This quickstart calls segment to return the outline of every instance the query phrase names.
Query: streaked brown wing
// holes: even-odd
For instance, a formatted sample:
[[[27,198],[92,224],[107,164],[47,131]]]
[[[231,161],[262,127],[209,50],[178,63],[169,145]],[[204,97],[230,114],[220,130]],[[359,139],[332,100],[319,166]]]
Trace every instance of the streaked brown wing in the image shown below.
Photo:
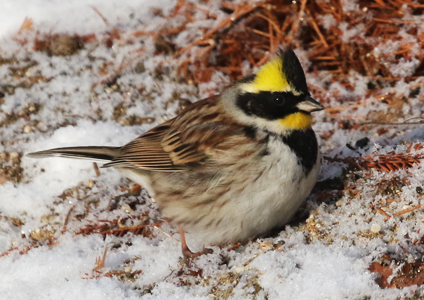
[[[172,119],[156,127],[145,133],[121,148],[118,156],[116,157],[109,163],[103,166],[107,167],[111,166],[120,168],[121,167],[136,167],[147,170],[156,171],[176,171],[182,168],[174,165],[168,153],[164,151],[163,147],[161,146],[161,142],[167,131],[168,131],[175,119]]]
[[[218,103],[219,97],[215,96],[195,103],[186,110],[180,116],[176,118],[171,127],[161,142],[164,151],[168,152],[172,162],[176,165],[182,165],[204,161],[208,158],[203,143],[204,140],[209,138],[213,131],[218,131],[222,124],[224,114],[220,112],[220,107]]]
[[[184,169],[188,164],[192,165],[206,161],[209,156],[206,152],[211,146],[219,144],[219,139],[225,139],[225,135],[231,133],[231,124],[223,122],[222,114],[219,113],[218,97],[212,97],[207,99],[198,101],[187,108],[181,115],[162,124],[145,133],[128,144],[121,148],[120,154],[111,162],[104,166],[125,167],[136,167],[143,169],[154,171],[178,171]]]

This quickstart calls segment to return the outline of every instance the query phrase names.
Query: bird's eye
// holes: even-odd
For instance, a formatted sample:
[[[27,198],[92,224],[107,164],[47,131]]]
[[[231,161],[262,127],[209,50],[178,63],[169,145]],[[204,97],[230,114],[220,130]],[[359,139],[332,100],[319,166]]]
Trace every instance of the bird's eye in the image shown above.
[[[273,101],[276,105],[283,105],[284,103],[284,98],[281,96],[274,96]]]

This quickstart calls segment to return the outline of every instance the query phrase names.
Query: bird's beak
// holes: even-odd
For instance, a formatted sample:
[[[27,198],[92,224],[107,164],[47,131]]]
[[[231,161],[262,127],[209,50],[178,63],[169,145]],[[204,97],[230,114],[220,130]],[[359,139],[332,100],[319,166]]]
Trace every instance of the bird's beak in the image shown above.
[[[300,111],[311,112],[317,111],[325,109],[326,108],[311,97],[310,96],[306,96],[304,100],[296,105],[296,106]]]

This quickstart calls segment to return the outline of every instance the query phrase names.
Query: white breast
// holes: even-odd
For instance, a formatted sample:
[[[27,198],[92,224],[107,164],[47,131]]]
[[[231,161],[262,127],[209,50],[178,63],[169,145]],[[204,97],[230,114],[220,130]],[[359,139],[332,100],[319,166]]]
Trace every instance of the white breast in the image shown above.
[[[203,240],[203,244],[241,241],[267,232],[273,228],[287,223],[310,193],[317,179],[319,168],[318,161],[306,177],[302,166],[298,162],[297,156],[292,152],[290,148],[279,140],[270,140],[268,149],[270,153],[264,157],[260,165],[254,163],[244,184],[244,190],[240,193],[229,193],[225,196],[231,197],[231,201],[225,207],[224,215],[216,215],[215,218],[223,218],[218,227],[212,228],[207,232],[193,232],[197,239]]]

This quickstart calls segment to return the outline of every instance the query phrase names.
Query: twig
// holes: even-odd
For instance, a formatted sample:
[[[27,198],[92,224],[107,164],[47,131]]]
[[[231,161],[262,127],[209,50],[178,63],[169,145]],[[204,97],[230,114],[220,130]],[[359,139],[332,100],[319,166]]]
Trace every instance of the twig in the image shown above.
[[[379,207],[375,207],[376,210],[380,213],[386,217],[385,221],[384,219],[385,222],[391,218],[391,216],[389,214]]]
[[[96,162],[93,162],[93,166],[97,177],[100,177],[101,175],[98,165]]]
[[[333,112],[340,111],[348,109],[356,108],[361,107],[366,105],[365,103],[361,103],[359,104],[343,107],[327,108],[324,110],[327,112]]]
[[[397,217],[398,216],[412,211],[418,209],[419,209],[423,206],[420,204],[418,205],[417,205],[411,208],[405,209],[394,214],[393,213],[393,217]]]
[[[419,21],[411,20],[392,20],[376,18],[373,18],[374,21],[385,23],[396,24],[419,24]]]
[[[413,122],[409,122],[409,120],[417,119],[415,118],[411,118],[413,119],[409,119],[403,122],[366,122],[358,124],[359,126],[368,125],[381,125],[400,126],[417,125],[421,125],[424,124],[424,120]]]
[[[298,31],[300,24],[301,20],[302,22],[304,17],[305,12],[305,8],[306,6],[307,0],[301,0],[300,10],[299,11],[298,16],[293,24],[292,29],[289,35],[289,42],[291,42],[291,40],[293,37],[293,35],[296,35]]]
[[[91,7],[100,17],[107,26],[109,26],[109,22],[108,21],[100,12],[96,7],[92,6]]]
[[[67,214],[64,222],[63,228],[61,233],[63,234],[65,233],[67,229],[67,225],[69,221],[70,216],[73,211],[75,207],[75,205],[72,205]]]
[[[27,254],[29,250],[30,250],[33,248],[37,248],[42,245],[38,244],[32,244],[19,251],[19,254]],[[19,247],[13,247],[6,251],[1,254],[0,253],[0,257],[8,256],[12,251],[19,250]],[[49,247],[59,244],[54,238],[53,238],[49,240],[49,241],[46,245]]]
[[[311,16],[309,20],[308,21],[311,25],[319,37],[320,40],[325,47],[328,48],[328,44],[320,30],[315,20],[309,11],[307,11],[310,16]]]
[[[173,236],[166,232],[162,229],[159,227],[155,225],[155,226],[152,227],[158,230],[168,237],[173,239],[179,243],[181,242],[181,241],[177,239]]]
[[[104,268],[104,265],[108,248],[106,246],[102,258],[98,257],[96,259],[95,263],[96,267],[92,269],[94,270],[93,271],[100,273],[100,270]]]
[[[33,30],[33,22],[30,18],[26,17],[25,18],[19,29],[18,34],[20,34],[25,30]]]

